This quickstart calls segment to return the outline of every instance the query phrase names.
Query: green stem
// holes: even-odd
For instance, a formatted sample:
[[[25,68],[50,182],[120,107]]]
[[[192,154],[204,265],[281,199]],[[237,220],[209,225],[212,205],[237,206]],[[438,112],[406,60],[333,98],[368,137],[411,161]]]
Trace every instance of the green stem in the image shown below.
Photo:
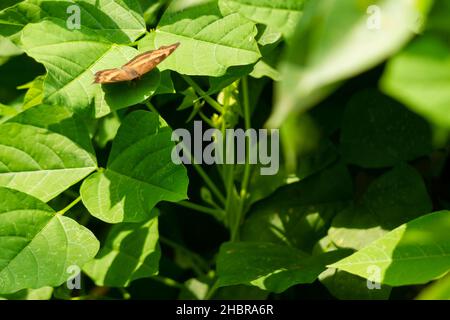
[[[219,284],[217,280],[213,282],[213,284],[208,291],[208,292],[205,297],[205,300],[210,300],[214,295],[219,288],[218,284]]]
[[[159,113],[155,106],[148,100],[147,101],[146,99],[145,104],[149,109],[151,111],[159,115]]]
[[[169,239],[160,235],[159,240],[164,244],[176,250],[183,252],[186,256],[190,258],[193,263],[193,267],[197,274],[202,275],[207,273],[209,269],[209,265],[202,257],[188,249]],[[199,265],[197,268],[197,264]]]
[[[179,289],[184,289],[185,287],[184,285],[170,278],[165,277],[161,276],[158,275],[151,278],[152,279],[163,284],[168,286],[171,287]]]
[[[246,75],[242,80],[243,101],[244,107],[244,111],[245,127],[246,131],[251,128],[250,109],[249,102],[248,79]],[[251,144],[251,138],[250,134],[247,138],[246,149],[246,160],[243,179],[241,187],[241,197],[245,197],[246,195],[250,177],[250,165],[249,161]]]
[[[239,204],[234,221],[233,222],[234,224],[230,226],[231,228],[231,241],[239,241],[239,229],[245,215],[245,204],[247,200],[251,169],[250,162],[250,153],[251,145],[252,141],[249,135],[246,140],[246,158],[243,177],[241,185]],[[248,82],[248,78],[246,76],[242,78],[242,85],[243,103],[245,126],[246,131],[251,128],[250,112],[249,99]]]
[[[208,214],[212,215],[217,218],[221,220],[222,220],[224,215],[224,211],[206,207],[201,205],[186,201],[182,201],[177,203],[178,205],[191,209]]]
[[[201,166],[195,163],[193,158],[191,154],[191,162],[194,168],[211,190],[216,196],[219,200],[223,204],[227,203],[225,197],[215,184],[201,167]]]
[[[203,121],[204,121],[212,128],[214,128],[215,127],[213,123],[207,116],[203,114],[204,113],[200,111],[199,114]]]
[[[124,288],[119,288],[120,293],[121,292],[123,299],[124,300],[130,300],[131,298],[131,294]]]
[[[214,109],[220,113],[222,113],[223,109],[223,107],[215,100],[208,95],[207,94],[203,89],[188,76],[184,75],[182,75],[183,79],[199,94],[201,98],[202,98],[211,105]]]
[[[73,201],[67,206],[63,209],[57,212],[57,214],[62,215],[63,215],[73,207],[81,201],[81,196],[78,197],[78,198]]]

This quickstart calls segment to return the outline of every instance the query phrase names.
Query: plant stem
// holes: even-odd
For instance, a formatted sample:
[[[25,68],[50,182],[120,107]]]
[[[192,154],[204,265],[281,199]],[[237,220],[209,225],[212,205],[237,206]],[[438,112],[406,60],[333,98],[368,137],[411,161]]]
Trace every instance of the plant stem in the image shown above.
[[[209,269],[209,265],[202,257],[188,249],[169,239],[160,235],[159,238],[161,242],[162,243],[176,250],[178,250],[182,252],[187,256],[190,258],[193,263],[193,267],[196,272],[200,275],[206,274]],[[198,263],[199,267],[196,267]]]
[[[167,277],[159,276],[160,275],[150,278],[154,280],[170,287],[181,289],[184,289],[185,287],[184,285],[180,283],[173,279]]]
[[[239,241],[239,231],[240,225],[244,218],[246,209],[245,206],[248,194],[248,187],[250,179],[251,168],[250,163],[250,158],[251,140],[251,136],[246,136],[246,159],[244,168],[244,172],[242,181],[241,186],[238,209],[230,227],[231,235],[231,241]],[[245,126],[246,131],[251,128],[250,111],[249,101],[248,80],[247,76],[242,78],[242,87],[243,103]]]
[[[150,110],[151,111],[159,115],[159,112],[158,111],[148,99],[147,101],[146,99],[145,104]]]
[[[80,196],[73,201],[67,206],[63,209],[57,212],[58,215],[63,215],[73,207],[79,202],[81,201],[81,196]]]
[[[211,105],[214,109],[220,113],[222,113],[223,109],[223,107],[215,100],[208,95],[207,94],[203,89],[188,76],[184,75],[182,75],[183,79],[199,94],[201,98],[202,98]]]
[[[186,201],[181,201],[176,204],[191,209],[208,214],[212,215],[217,218],[221,220],[222,220],[224,215],[224,211],[206,207],[201,205]]]
[[[250,112],[249,99],[248,84],[248,80],[247,76],[242,78],[243,103],[244,107],[244,111],[245,127],[246,131],[250,129],[251,127]],[[250,174],[250,165],[249,160],[250,154],[249,156],[252,141],[251,140],[251,136],[249,135],[246,140],[247,140],[246,147],[246,159],[243,179],[241,187],[241,197],[245,197],[246,195],[249,182]]]
[[[226,204],[226,200],[224,196],[215,184],[209,177],[200,165],[196,164],[191,154],[189,153],[191,160],[191,162],[194,168],[211,190],[221,202],[222,204]]]
[[[215,127],[213,122],[202,112],[200,110],[199,114],[203,121],[204,121],[212,128],[214,128]]]
[[[219,288],[218,286],[218,282],[216,279],[213,284],[208,291],[208,292],[205,296],[205,300],[210,300]]]

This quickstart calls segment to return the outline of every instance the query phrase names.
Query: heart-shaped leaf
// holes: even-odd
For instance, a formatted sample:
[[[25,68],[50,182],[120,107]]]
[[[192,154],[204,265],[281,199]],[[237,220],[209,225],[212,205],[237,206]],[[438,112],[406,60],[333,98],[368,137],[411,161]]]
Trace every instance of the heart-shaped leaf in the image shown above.
[[[331,265],[330,267],[340,269],[372,280],[375,275],[379,275],[378,282],[394,286],[422,284],[442,276],[450,271],[450,211],[441,211],[426,215],[400,226],[352,255]]]
[[[124,44],[132,42],[145,32],[145,24],[138,1],[134,0],[74,0],[68,1],[60,0],[56,1],[52,0],[26,0],[15,5],[0,12],[0,34],[17,39],[21,31],[27,24],[39,22],[47,18],[58,19],[67,26],[67,29],[87,28],[94,29],[101,37],[109,39],[112,42]],[[75,25],[79,22],[79,26]]]
[[[224,75],[229,67],[255,63],[260,57],[258,46],[255,38],[257,31],[255,24],[236,13],[222,17],[217,4],[213,0],[200,5],[192,6],[180,11],[168,10],[161,19],[155,32],[151,33],[140,42],[139,49],[143,51],[155,49],[165,44],[180,42],[180,46],[177,50],[177,54],[169,57],[159,65],[161,70],[168,69],[176,71],[181,74],[219,76]]]
[[[87,130],[82,121],[65,108],[56,106],[40,105],[24,112],[0,125],[0,186],[4,186],[25,192],[45,202],[53,198],[88,175],[97,168],[96,159]]]
[[[160,251],[158,241],[158,218],[153,218],[147,222],[139,224],[133,223],[124,223],[113,226],[108,235],[104,244],[95,259],[86,264],[83,269],[95,282],[99,286],[127,287],[131,281],[157,274],[159,265]]]
[[[402,224],[421,215],[431,211],[432,204],[421,176],[412,168],[405,165],[401,165],[388,172],[373,182],[369,187],[361,202],[339,213],[334,220],[328,234],[334,243],[340,247],[358,249],[363,247],[384,235],[389,231]]]
[[[171,155],[175,145],[171,140],[172,132],[165,122],[154,113],[142,111],[137,111],[132,113],[123,121],[113,145],[106,170],[96,173],[85,180],[81,188],[81,194],[83,202],[91,214],[102,220],[110,223],[127,222],[138,222],[147,220],[155,216],[155,212],[152,208],[161,200],[176,202],[186,198],[188,179],[186,170],[183,165],[177,165],[172,162]]]
[[[225,15],[238,12],[245,17],[257,23],[265,24],[274,30],[283,33],[288,39],[290,35],[292,35],[301,17],[304,5],[304,0],[219,0],[219,5],[222,12]]]
[[[95,256],[99,248],[99,243],[93,234],[87,229],[71,219],[57,214],[46,204],[24,193],[6,188],[0,187],[0,293],[10,293],[27,288],[40,288],[44,286],[58,286],[68,280],[73,274],[68,272],[68,267],[75,266],[80,268]]]
[[[77,112],[90,113],[94,111],[91,107],[95,105],[95,112],[98,117],[108,114],[112,110],[123,108],[143,101],[152,95],[156,90],[159,84],[159,73],[151,72],[135,85],[131,83],[112,85],[121,88],[119,99],[116,92],[111,95],[112,90],[102,90],[101,84],[93,84],[95,73],[100,70],[120,67],[138,54],[137,50],[130,47],[117,45],[99,36],[96,31],[86,28],[79,30],[68,30],[65,25],[55,20],[50,20],[30,25],[24,28],[22,38],[23,47],[27,54],[43,64],[48,72],[44,85],[44,102],[52,104],[64,105]]]

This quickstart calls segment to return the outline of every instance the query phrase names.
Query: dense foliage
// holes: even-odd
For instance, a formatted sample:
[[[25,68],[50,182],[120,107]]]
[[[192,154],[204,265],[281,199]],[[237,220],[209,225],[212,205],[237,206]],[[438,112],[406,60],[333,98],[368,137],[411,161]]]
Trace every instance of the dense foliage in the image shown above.
[[[1,0],[0,15],[0,297],[11,299],[297,299],[450,299],[450,175],[449,146],[450,112],[450,6],[449,1],[413,0],[66,0]],[[231,128],[280,129],[280,169],[273,175],[261,175],[262,164],[251,164],[248,156],[239,164],[176,164],[172,157],[172,133],[181,127],[194,132],[195,120],[222,133]],[[134,81],[100,85],[92,82],[97,71],[120,67],[140,53],[178,42],[181,46],[154,70]]]

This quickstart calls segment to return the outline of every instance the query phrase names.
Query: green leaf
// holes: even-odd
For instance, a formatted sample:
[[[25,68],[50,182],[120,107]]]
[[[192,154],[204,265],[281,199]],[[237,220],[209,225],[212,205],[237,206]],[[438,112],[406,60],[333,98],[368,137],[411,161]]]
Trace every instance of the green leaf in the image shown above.
[[[124,223],[113,226],[96,258],[88,263],[83,268],[84,272],[95,281],[98,286],[119,287],[125,287],[129,285],[131,281],[142,278],[149,277],[158,273],[160,254],[160,250],[158,242],[158,218],[154,218],[146,222],[138,224],[134,223]]]
[[[282,33],[288,38],[293,34],[302,14],[304,4],[304,0],[219,0],[219,5],[222,13],[225,15],[237,12],[254,22],[264,24]]]
[[[176,202],[187,198],[188,179],[186,170],[183,165],[177,165],[172,162],[171,153],[175,145],[171,140],[171,129],[154,113],[143,111],[136,111],[127,116],[122,123],[112,147],[106,170],[94,174],[84,181],[81,190],[83,202],[91,214],[100,219],[109,223],[128,222],[139,222],[147,220],[155,216],[155,211],[151,209],[161,200]]]
[[[446,1],[434,1],[434,5],[430,13],[426,26],[426,30],[441,32],[444,34],[450,32],[450,27],[448,22],[448,18],[450,15],[450,3]]]
[[[415,299],[422,300],[450,300],[450,274],[444,278],[432,284],[422,291],[418,297]]]
[[[20,89],[28,89],[25,95],[22,108],[25,110],[32,107],[42,104],[43,98],[43,89],[45,77],[43,76],[39,76],[31,82],[21,86],[17,88]]]
[[[85,177],[97,168],[95,156],[86,127],[80,119],[63,107],[40,105],[22,113],[0,125],[0,185],[27,193],[45,202],[49,201]]]
[[[254,205],[250,211],[249,217],[243,226],[241,236],[244,241],[253,241],[268,242],[293,246],[306,252],[310,252],[318,239],[325,235],[332,218],[347,205],[352,196],[352,184],[351,179],[344,165],[335,165],[330,168],[303,180],[280,188],[271,196]]]
[[[171,76],[171,71],[167,70],[160,73],[160,83],[155,94],[155,95],[160,94],[169,94],[176,93],[173,82]]]
[[[331,268],[323,272],[319,277],[320,282],[326,287],[333,296],[340,300],[387,300],[391,294],[392,288],[386,285],[381,285],[379,289],[375,288],[369,289],[367,285],[367,280],[349,273]]]
[[[385,92],[403,103],[414,111],[436,124],[446,127],[450,127],[450,93],[448,89],[450,85],[450,54],[449,56],[450,45],[447,40],[442,40],[436,37],[426,35],[416,40],[407,48],[389,61],[385,72],[381,81],[381,86]]]
[[[159,83],[159,72],[152,72],[146,75],[136,83],[125,83],[106,85],[93,84],[94,74],[98,71],[105,69],[120,67],[138,54],[137,50],[130,47],[117,45],[100,36],[93,30],[86,28],[79,30],[68,30],[65,25],[55,20],[28,25],[23,31],[22,39],[23,47],[27,54],[43,64],[46,68],[48,73],[44,84],[44,102],[52,104],[64,105],[77,112],[92,113],[93,111],[91,107],[95,105],[96,117],[102,117],[111,111],[126,107],[143,101],[152,95],[156,90]],[[120,94],[116,90],[120,90]]]
[[[398,286],[418,284],[422,284],[443,276],[450,270],[450,230],[450,211],[441,211],[426,215],[402,225],[354,254],[329,266],[355,274],[365,278],[372,277],[371,270],[379,267],[381,283],[393,286]]]
[[[415,26],[417,15],[426,13],[430,0],[378,0],[374,1],[334,0],[324,0],[322,1],[309,1],[305,7],[304,14],[291,40],[292,44],[287,50],[286,55],[280,66],[280,70],[283,81],[279,82],[276,88],[276,102],[275,109],[268,122],[269,127],[278,127],[292,113],[302,112],[314,105],[330,93],[341,81],[354,76],[375,66],[402,47],[414,34],[413,30]],[[370,14],[370,7],[380,14]],[[377,18],[381,15],[380,25],[377,26]]]
[[[20,48],[13,43],[7,38],[2,36],[0,36],[0,59],[5,59],[5,61],[11,57],[19,55],[21,55],[23,52]]]
[[[238,14],[233,14],[223,17],[216,3],[209,1],[180,11],[167,10],[161,19],[155,32],[151,33],[141,41],[139,47],[141,51],[155,49],[163,45],[179,42],[181,43],[175,54],[169,57],[159,65],[161,70],[169,69],[185,75],[204,75],[217,77],[224,75],[229,67],[255,63],[261,57],[255,37],[257,33],[256,25]]]
[[[126,44],[134,41],[145,32],[145,23],[141,11],[139,3],[135,0],[79,0],[65,1],[43,0],[27,0],[0,12],[0,34],[17,39],[25,26],[31,23],[36,23],[48,18],[58,19],[62,23],[76,22],[72,18],[76,11],[69,10],[74,4],[80,11],[80,25],[81,29],[87,28],[92,29],[102,37],[106,38],[115,43]]]
[[[278,293],[282,292],[294,285],[302,283],[312,283],[325,268],[327,261],[334,261],[342,256],[342,252],[333,252],[318,256],[310,256],[292,247],[275,245],[270,243],[248,242],[242,242],[238,243],[226,243],[221,246],[217,262],[218,286],[225,286],[243,284],[256,286],[262,289]]]
[[[98,121],[96,132],[94,139],[97,145],[101,148],[105,148],[108,142],[112,141],[115,137],[119,128],[121,123],[119,118],[114,114],[112,113],[107,116],[100,119]]]
[[[51,287],[41,287],[43,288],[35,289],[24,289],[12,294],[4,295],[0,296],[0,300],[4,299],[11,300],[50,300],[52,296],[53,292],[53,288]]]
[[[67,268],[74,265],[81,267],[87,262],[94,257],[98,250],[99,244],[94,235],[87,229],[71,219],[57,214],[46,204],[24,193],[6,188],[0,187],[0,293],[12,293],[25,288],[40,288],[44,286],[58,286],[68,280],[71,274],[67,272]]]
[[[432,204],[421,176],[412,168],[405,165],[401,165],[383,175],[372,183],[363,197],[361,202],[339,213],[333,221],[328,233],[332,241],[339,247],[359,249],[363,247],[386,234],[391,230],[408,221],[426,213],[432,211]]]
[[[432,152],[432,137],[431,130],[427,122],[393,100],[381,94],[377,90],[367,89],[354,95],[349,102],[344,114],[341,138],[341,150],[346,161],[367,168],[376,168],[393,166],[402,162],[409,161],[428,154]]]

